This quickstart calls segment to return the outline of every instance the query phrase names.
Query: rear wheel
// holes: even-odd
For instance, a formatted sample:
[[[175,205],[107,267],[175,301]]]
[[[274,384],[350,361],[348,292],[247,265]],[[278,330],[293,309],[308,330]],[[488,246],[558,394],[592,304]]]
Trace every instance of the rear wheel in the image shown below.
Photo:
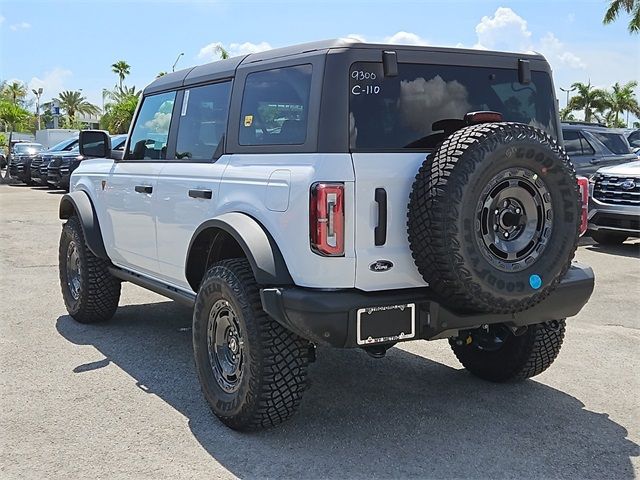
[[[604,245],[619,245],[623,243],[627,240],[628,236],[625,234],[616,232],[594,231],[591,234],[591,238],[598,243]]]
[[[478,329],[464,332],[458,337],[449,340],[454,353],[463,366],[474,375],[486,380],[494,382],[503,382],[523,380],[542,373],[553,363],[559,352],[563,341],[565,329],[565,320],[558,320],[529,326],[525,331],[517,335],[509,328],[501,324],[491,325]]]
[[[309,355],[309,343],[283,327],[263,311],[258,288],[248,261],[244,259],[223,260],[210,268],[199,289],[193,319],[193,344],[196,366],[203,393],[214,414],[229,427],[239,430],[256,430],[277,425],[292,415],[298,406],[305,388]]]

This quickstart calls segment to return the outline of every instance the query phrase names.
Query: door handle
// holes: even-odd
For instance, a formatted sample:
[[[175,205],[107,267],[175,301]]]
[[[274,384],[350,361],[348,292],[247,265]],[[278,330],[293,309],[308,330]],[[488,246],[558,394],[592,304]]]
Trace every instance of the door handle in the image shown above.
[[[196,198],[211,199],[212,197],[212,191],[210,190],[194,189],[190,189],[188,193],[189,197]]]
[[[381,246],[386,243],[387,229],[387,191],[383,188],[376,188],[374,197],[375,201],[378,205],[378,223],[374,230],[374,242],[375,246]]]
[[[135,187],[135,191],[139,193],[142,193],[151,194],[153,190],[153,188],[152,186],[144,185],[136,185]]]
[[[592,158],[590,161],[590,163],[595,165],[601,163],[601,160],[596,158]]]

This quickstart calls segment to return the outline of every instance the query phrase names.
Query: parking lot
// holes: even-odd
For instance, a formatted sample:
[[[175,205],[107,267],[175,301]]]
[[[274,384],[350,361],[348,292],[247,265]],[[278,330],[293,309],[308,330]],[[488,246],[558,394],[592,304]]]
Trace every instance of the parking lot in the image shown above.
[[[0,477],[5,478],[315,478],[506,478],[635,478],[640,472],[640,241],[605,249],[583,239],[576,259],[594,267],[597,290],[581,314],[569,320],[564,346],[555,364],[541,376],[521,384],[493,385],[474,378],[461,369],[445,342],[412,342],[391,350],[386,359],[374,360],[362,352],[321,349],[310,371],[311,385],[296,416],[280,428],[253,434],[239,434],[224,427],[210,412],[199,390],[191,353],[190,310],[131,284],[124,284],[120,310],[109,324],[78,325],[66,314],[59,290],[57,270],[57,244],[60,231],[57,209],[61,193],[44,188],[1,185],[0,190],[0,277],[3,307],[0,317]]]

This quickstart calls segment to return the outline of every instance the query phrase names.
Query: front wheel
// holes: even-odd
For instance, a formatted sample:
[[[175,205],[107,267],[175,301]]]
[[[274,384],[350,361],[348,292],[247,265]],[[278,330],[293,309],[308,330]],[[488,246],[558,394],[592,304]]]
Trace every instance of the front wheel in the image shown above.
[[[81,224],[77,216],[72,216],[63,226],[59,247],[59,277],[63,297],[68,313],[77,321],[81,323],[95,323],[109,320],[115,313],[118,306],[122,283],[109,272],[109,262],[95,256],[87,246]]]
[[[527,326],[527,330],[517,335],[509,328],[501,324],[491,325],[479,329],[467,331],[455,338],[450,339],[450,344],[454,353],[463,366],[474,375],[483,379],[494,382],[503,382],[524,380],[539,374],[546,370],[556,358],[559,352],[563,341],[565,330],[565,319]]]
[[[309,343],[288,330],[267,315],[262,308],[258,287],[247,259],[231,259],[219,262],[209,269],[198,291],[193,318],[193,344],[196,367],[203,393],[214,414],[229,427],[238,430],[256,430],[277,425],[292,415],[298,406],[306,385],[307,367],[309,359]]]

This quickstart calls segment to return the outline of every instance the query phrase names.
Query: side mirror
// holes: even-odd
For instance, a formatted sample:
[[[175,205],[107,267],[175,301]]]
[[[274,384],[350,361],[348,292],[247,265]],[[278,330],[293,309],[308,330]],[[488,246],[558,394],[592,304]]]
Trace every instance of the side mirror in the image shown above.
[[[86,157],[101,158],[109,158],[111,153],[111,140],[108,132],[99,130],[84,130],[79,133],[79,150],[81,155]]]

